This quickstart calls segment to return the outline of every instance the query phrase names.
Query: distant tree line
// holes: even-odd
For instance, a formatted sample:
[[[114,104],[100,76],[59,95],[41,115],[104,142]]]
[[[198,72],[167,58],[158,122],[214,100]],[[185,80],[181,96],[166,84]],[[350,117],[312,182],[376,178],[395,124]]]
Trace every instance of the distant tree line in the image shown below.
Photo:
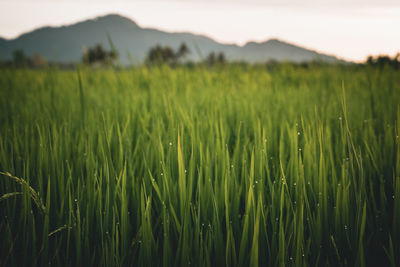
[[[224,52],[211,52],[202,60],[197,63],[186,59],[191,52],[185,43],[181,43],[177,50],[167,46],[157,45],[149,49],[145,59],[144,64],[152,66],[166,64],[172,66],[182,65],[189,66],[199,65],[208,66],[222,66],[228,64]],[[48,66],[55,66],[68,69],[75,68],[76,63],[47,62],[45,58],[40,54],[36,53],[31,56],[27,56],[23,50],[20,49],[13,51],[11,60],[0,60],[0,67],[31,68],[44,68]],[[115,49],[109,51],[103,48],[101,44],[97,44],[92,47],[85,49],[82,56],[82,62],[87,65],[94,66],[108,66],[114,63],[118,58],[118,54]],[[400,69],[400,53],[392,57],[386,55],[368,56],[365,62],[360,64],[344,64],[350,67],[351,65],[359,67],[368,66],[379,68],[389,67],[397,69]],[[266,65],[267,69],[272,70],[282,65],[287,65],[296,66],[304,68],[310,68],[316,66],[321,66],[330,65],[329,63],[317,61],[295,63],[293,62],[280,62],[272,60],[264,63],[250,63],[243,61],[229,63],[243,66],[248,65],[260,66],[260,65]]]
[[[107,51],[99,44],[94,45],[96,46],[90,47],[83,52],[83,55],[82,59],[83,63],[90,65],[98,64],[99,65],[110,65],[116,60],[117,60],[118,56],[117,52],[115,50]]]
[[[29,57],[25,53],[22,49],[18,49],[13,51],[11,60],[4,60],[0,62],[0,66],[8,67],[23,68],[43,68],[47,67],[48,64],[44,57],[41,54],[37,53]]]
[[[191,53],[189,49],[185,43],[182,43],[175,52],[171,47],[167,46],[156,45],[156,46],[151,48],[146,56],[145,63],[151,65],[155,65],[166,64],[174,66],[175,65],[183,62],[187,55]],[[216,53],[211,51],[208,55],[201,63],[205,64],[209,66],[220,65],[226,63],[226,59],[223,52]],[[190,62],[188,63],[191,65],[194,63]]]
[[[369,56],[368,57],[366,63],[368,65],[376,67],[382,68],[386,66],[395,68],[396,69],[400,68],[400,53],[398,53],[393,57],[391,57],[387,55]]]
[[[181,60],[185,58],[190,52],[190,51],[185,43],[182,43],[176,52],[171,47],[167,46],[163,46],[157,45],[156,46],[151,48],[148,53],[146,58],[145,61],[146,64],[155,65],[164,64],[175,65]]]
[[[211,51],[204,61],[204,63],[205,63],[210,66],[218,65],[222,65],[226,63],[226,59],[224,53],[222,52],[216,53]]]

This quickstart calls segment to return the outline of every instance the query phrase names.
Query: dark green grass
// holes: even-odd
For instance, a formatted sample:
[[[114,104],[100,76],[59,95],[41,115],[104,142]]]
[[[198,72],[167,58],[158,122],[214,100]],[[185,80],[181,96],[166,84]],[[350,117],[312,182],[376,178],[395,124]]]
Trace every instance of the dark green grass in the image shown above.
[[[400,262],[400,72],[388,69],[326,67],[303,69],[284,65],[270,72],[258,67],[228,66],[222,69],[142,68],[121,71],[105,70],[56,71],[0,70],[0,266],[119,266],[318,266],[398,266]]]

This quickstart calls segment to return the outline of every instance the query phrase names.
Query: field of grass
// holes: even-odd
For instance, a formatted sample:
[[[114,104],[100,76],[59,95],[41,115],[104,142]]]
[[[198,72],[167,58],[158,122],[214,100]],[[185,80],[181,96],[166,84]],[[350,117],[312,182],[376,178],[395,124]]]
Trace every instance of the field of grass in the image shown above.
[[[283,65],[269,71],[261,67],[227,66],[223,68],[137,68],[129,70],[92,70],[68,71],[0,70],[0,266],[317,266],[400,266],[400,70],[328,66],[305,68]]]

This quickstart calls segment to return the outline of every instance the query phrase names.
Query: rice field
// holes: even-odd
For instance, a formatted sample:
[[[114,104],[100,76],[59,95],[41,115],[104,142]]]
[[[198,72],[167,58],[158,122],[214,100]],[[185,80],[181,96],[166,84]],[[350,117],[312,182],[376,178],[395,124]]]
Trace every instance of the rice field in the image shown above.
[[[131,69],[27,70],[0,69],[0,266],[400,266],[400,71],[387,68],[382,70],[365,67],[324,66],[305,68],[284,64],[272,69],[256,66],[229,65],[224,67],[204,68],[135,67]]]

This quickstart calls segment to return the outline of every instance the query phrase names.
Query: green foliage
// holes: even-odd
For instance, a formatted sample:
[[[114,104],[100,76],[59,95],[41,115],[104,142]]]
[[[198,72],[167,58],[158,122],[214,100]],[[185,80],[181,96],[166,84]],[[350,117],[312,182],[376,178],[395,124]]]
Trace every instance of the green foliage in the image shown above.
[[[393,69],[365,68],[346,68],[327,66],[294,67],[288,64],[270,68],[227,64],[225,68],[183,67],[137,68],[122,71],[84,68],[77,71],[42,71],[2,69],[0,75],[0,231],[0,266],[307,266],[398,266],[400,262],[400,138],[400,72]]]

